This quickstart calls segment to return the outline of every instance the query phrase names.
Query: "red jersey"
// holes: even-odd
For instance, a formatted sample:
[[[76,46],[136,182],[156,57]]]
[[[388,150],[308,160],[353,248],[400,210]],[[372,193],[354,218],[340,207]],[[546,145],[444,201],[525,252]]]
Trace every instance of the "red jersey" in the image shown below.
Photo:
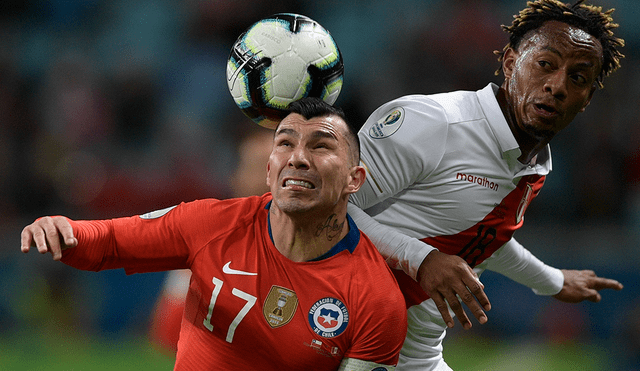
[[[175,368],[179,370],[237,370],[250,369],[271,370],[292,369],[337,370],[344,357],[387,365],[395,365],[406,333],[406,312],[400,291],[386,263],[366,236],[360,232],[349,216],[350,231],[347,236],[322,257],[310,262],[293,262],[282,255],[275,247],[270,236],[269,211],[271,196],[268,192],[264,196],[225,200],[199,200],[145,215],[102,221],[70,221],[79,243],[76,248],[64,250],[62,261],[79,269],[90,270],[124,268],[127,274],[186,268],[192,271],[181,329]]]

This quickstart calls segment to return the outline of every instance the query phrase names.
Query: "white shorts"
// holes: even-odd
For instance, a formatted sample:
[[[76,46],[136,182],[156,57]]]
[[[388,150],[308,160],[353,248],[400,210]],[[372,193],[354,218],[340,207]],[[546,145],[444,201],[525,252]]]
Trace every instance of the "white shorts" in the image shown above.
[[[423,371],[427,370],[436,371],[450,371],[452,370],[443,359],[443,342],[447,328],[441,315],[431,298],[418,305],[413,306],[408,309],[408,332],[403,346],[401,350],[397,371]]]

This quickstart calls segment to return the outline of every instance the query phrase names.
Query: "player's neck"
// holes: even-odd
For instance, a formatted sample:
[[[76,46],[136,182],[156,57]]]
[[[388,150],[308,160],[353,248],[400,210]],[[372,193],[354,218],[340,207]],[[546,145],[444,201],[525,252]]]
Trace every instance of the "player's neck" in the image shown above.
[[[536,161],[533,160],[541,150],[548,144],[549,140],[546,138],[535,137],[523,131],[517,123],[517,119],[512,107],[509,103],[504,86],[497,91],[496,97],[499,105],[504,115],[506,121],[509,126],[512,133],[518,144],[521,154],[518,159],[523,165],[529,165]]]
[[[323,219],[302,217],[292,217],[274,210],[271,214],[271,227],[273,240],[275,245],[279,252],[292,261],[301,262],[311,260],[321,256],[327,252],[343,238],[348,233],[349,229],[348,223],[345,214],[339,217],[334,213]]]

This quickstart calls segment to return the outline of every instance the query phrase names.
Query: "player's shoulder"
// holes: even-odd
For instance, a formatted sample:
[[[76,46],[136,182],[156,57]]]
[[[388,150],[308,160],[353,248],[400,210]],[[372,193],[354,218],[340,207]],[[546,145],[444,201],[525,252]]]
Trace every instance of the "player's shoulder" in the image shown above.
[[[414,125],[423,122],[428,118],[427,122],[436,123],[444,120],[444,111],[441,105],[429,95],[413,94],[415,95],[406,95],[392,100],[378,107],[369,117],[366,125],[371,126],[374,122],[386,127],[394,126],[400,128],[401,124],[408,125]]]
[[[472,91],[455,91],[433,94],[418,94],[406,95],[387,102],[376,109],[369,117],[360,131],[360,135],[378,139],[390,138],[396,133],[405,133],[411,137],[420,137],[420,133],[427,133],[431,135],[446,135],[449,125],[459,122],[474,120],[482,116],[482,111],[478,103],[476,92]]]
[[[262,205],[266,205],[271,199],[270,193],[266,193],[261,196],[255,196],[232,198],[212,198],[200,199],[188,202],[184,202],[179,206],[192,210],[218,210],[222,208],[237,209],[256,208]]]
[[[455,91],[441,92],[429,94],[411,94],[398,97],[380,106],[378,109],[382,109],[395,106],[402,107],[411,108],[419,110],[428,110],[445,111],[451,108],[452,105],[459,105],[460,103],[467,104],[477,99],[477,91],[457,90]]]
[[[181,203],[176,209],[180,214],[180,218],[184,220],[201,221],[209,221],[213,220],[222,221],[226,224],[230,224],[237,223],[244,219],[252,219],[254,215],[265,208],[267,204],[271,199],[271,194],[267,193],[261,196],[254,196],[238,198],[218,199],[214,198],[202,199]]]
[[[373,243],[365,233],[360,230],[360,237],[358,245],[353,254],[357,261],[355,263],[359,266],[358,271],[368,271],[368,275],[392,275],[391,271],[386,262]]]
[[[447,118],[448,123],[454,123],[472,121],[476,120],[484,116],[476,91],[471,91],[460,90],[444,93],[433,94],[429,96],[429,99],[442,108]]]
[[[441,115],[443,123],[450,124],[466,121],[474,120],[482,116],[482,112],[476,91],[458,90],[456,91],[444,92],[426,95],[409,95],[398,100],[408,106],[408,107],[421,110],[431,115]]]

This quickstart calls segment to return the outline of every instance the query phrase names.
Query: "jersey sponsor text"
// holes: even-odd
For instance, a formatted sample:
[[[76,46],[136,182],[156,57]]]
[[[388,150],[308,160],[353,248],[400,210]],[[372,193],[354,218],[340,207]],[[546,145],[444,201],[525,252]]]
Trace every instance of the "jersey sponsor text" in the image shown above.
[[[466,181],[477,184],[481,186],[489,188],[494,191],[498,191],[499,186],[496,182],[489,181],[489,178],[476,176],[471,174],[457,173],[456,176],[456,180],[461,180]]]

